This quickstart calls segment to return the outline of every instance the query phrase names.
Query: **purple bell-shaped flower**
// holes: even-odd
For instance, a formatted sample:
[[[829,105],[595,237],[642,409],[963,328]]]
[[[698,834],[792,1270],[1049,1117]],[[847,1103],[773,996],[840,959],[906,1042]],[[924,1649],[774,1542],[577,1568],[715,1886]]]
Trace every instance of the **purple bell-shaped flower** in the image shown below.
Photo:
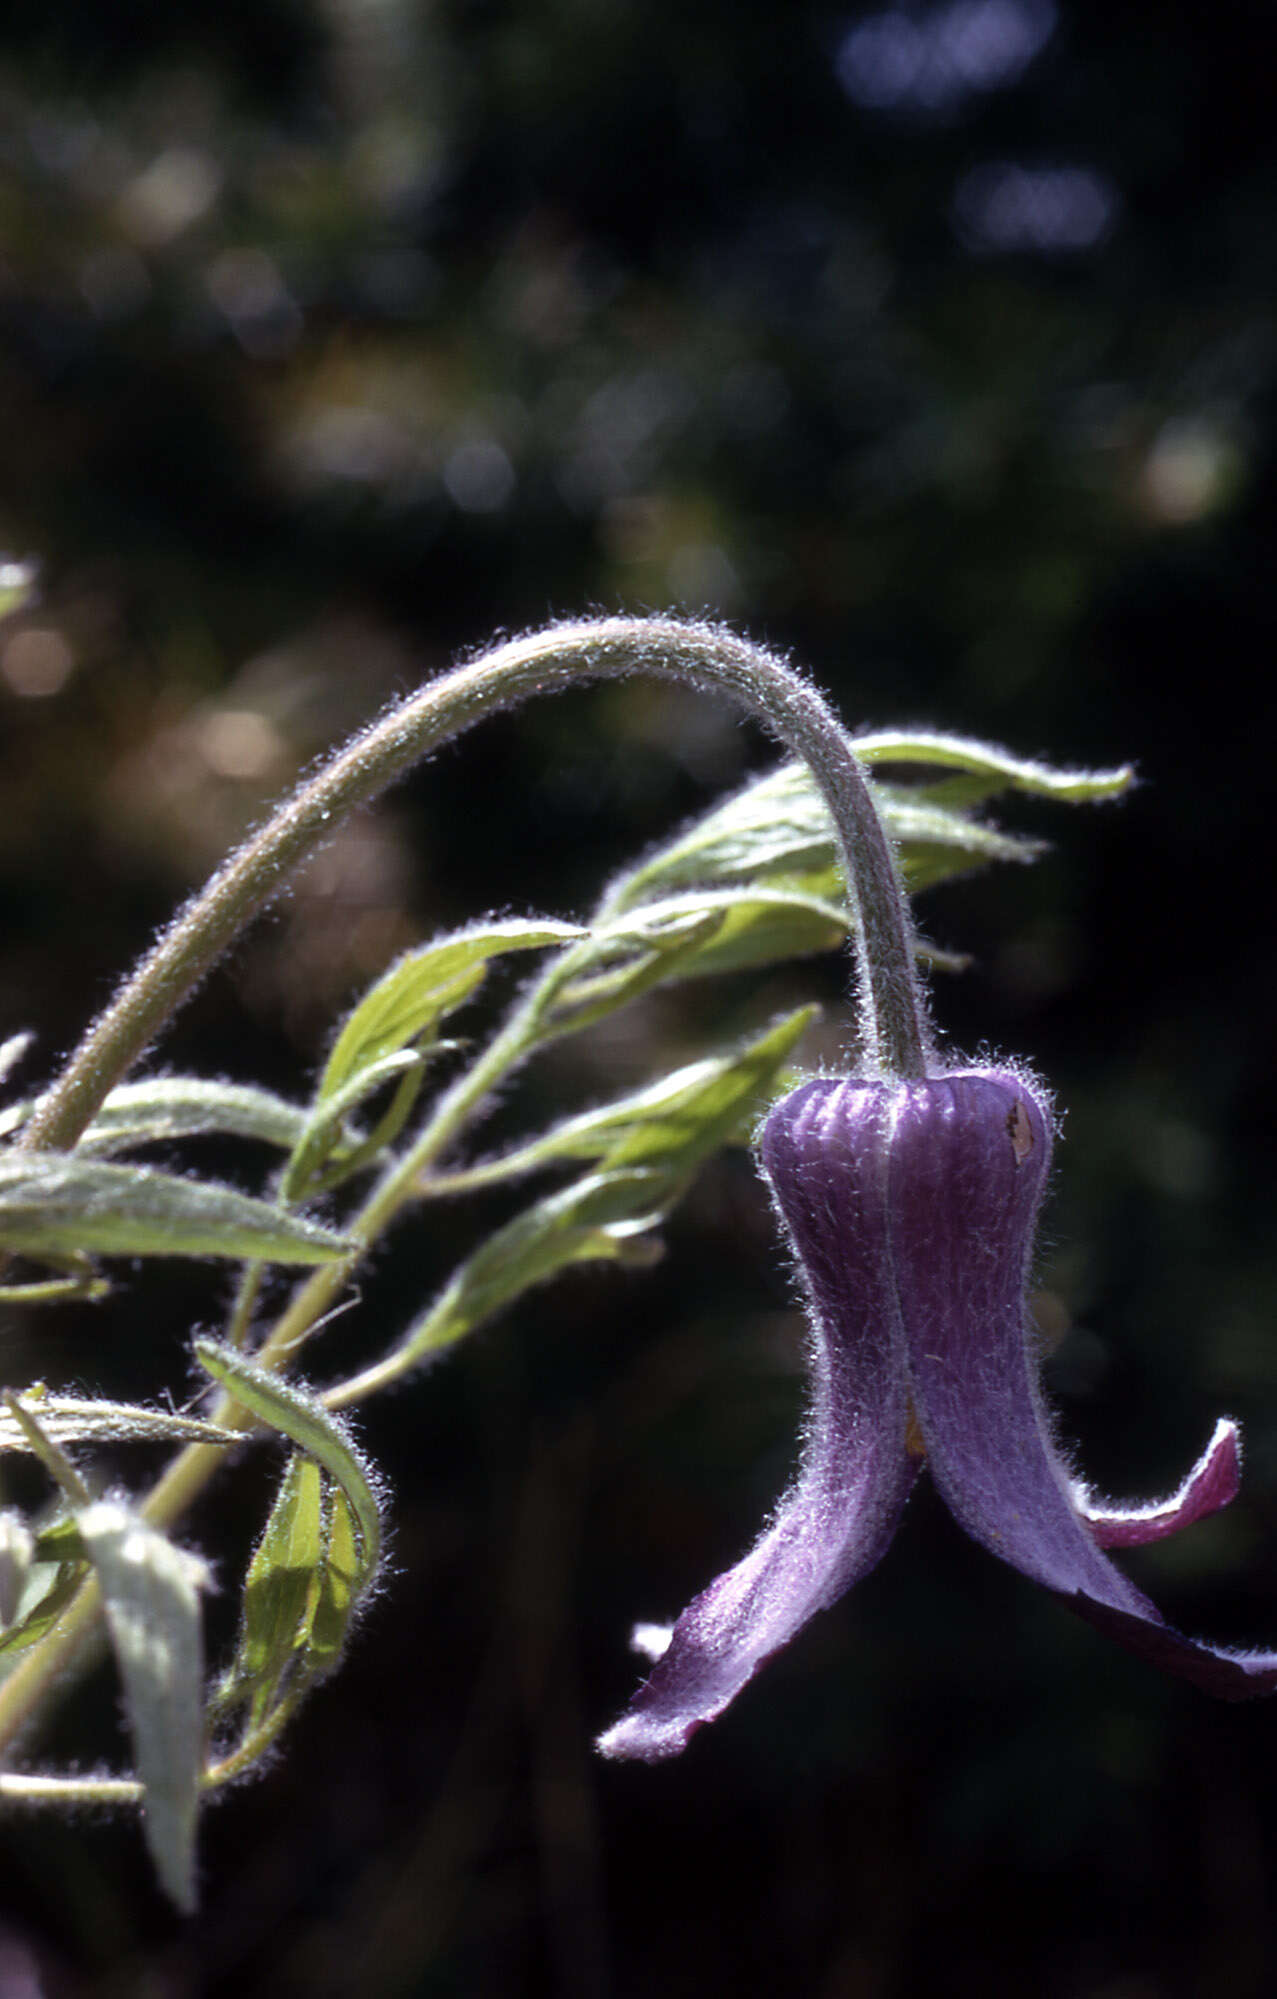
[[[1050,1102],[1037,1086],[1011,1070],[975,1069],[911,1080],[820,1079],[803,1084],[773,1109],[763,1130],[762,1162],[801,1264],[810,1303],[812,1397],[799,1476],[755,1547],[685,1609],[628,1712],[600,1740],[606,1755],[654,1760],[679,1753],[697,1727],[719,1715],[763,1662],[876,1564],[886,1549],[920,1466],[917,1437],[941,1495],[965,1531],[1132,1651],[1218,1696],[1240,1700],[1277,1689],[1277,1654],[1228,1651],[1179,1635],[1101,1551],[1160,1538],[1227,1504],[1238,1488],[1239,1448],[1236,1424],[1223,1420],[1179,1491],[1160,1504],[1122,1510],[1103,1505],[1075,1480],[1057,1450],[1041,1397],[1035,1341],[1026,1329],[1025,1286],[1051,1149]]]

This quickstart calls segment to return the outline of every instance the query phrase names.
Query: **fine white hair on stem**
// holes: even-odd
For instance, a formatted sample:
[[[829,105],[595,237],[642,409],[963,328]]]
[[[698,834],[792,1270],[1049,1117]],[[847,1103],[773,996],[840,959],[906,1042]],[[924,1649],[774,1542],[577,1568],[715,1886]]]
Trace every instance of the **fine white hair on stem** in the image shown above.
[[[733,699],[807,763],[830,808],[856,929],[863,1051],[869,1071],[920,1078],[933,1064],[930,1034],[915,963],[911,922],[892,851],[849,735],[812,683],[776,654],[718,625],[667,618],[618,617],[557,625],[501,644],[438,678],[392,708],[325,762],[223,866],[161,936],[86,1035],[24,1129],[18,1143],[29,1151],[71,1145],[115,1086],[252,917],[277,894],[293,867],[331,834],[342,817],[370,800],[422,758],[484,718],[531,697],[595,680],[648,672]]]

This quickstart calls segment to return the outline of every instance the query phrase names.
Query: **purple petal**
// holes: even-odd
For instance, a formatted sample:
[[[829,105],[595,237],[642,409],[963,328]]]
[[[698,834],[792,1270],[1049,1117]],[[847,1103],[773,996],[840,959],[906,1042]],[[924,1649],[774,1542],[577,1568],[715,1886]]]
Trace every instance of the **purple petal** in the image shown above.
[[[908,1404],[902,1343],[887,1246],[886,1179],[891,1093],[884,1085],[854,1081],[819,1081],[801,1087],[772,1111],[763,1136],[764,1165],[804,1266],[812,1303],[812,1399],[799,1475],[754,1550],[695,1599],[675,1625],[669,1644],[623,1718],[599,1740],[605,1755],[656,1760],[679,1753],[698,1727],[719,1715],[767,1658],[880,1560],[917,1472],[906,1448]]]
[[[1219,1420],[1208,1446],[1176,1492],[1162,1501],[1126,1507],[1100,1502],[1078,1480],[1073,1483],[1073,1499],[1095,1542],[1102,1547],[1126,1547],[1146,1544],[1166,1537],[1223,1508],[1238,1494],[1240,1480],[1240,1439],[1237,1423],[1226,1418]]]
[[[1277,1689],[1277,1654],[1230,1652],[1191,1640],[1167,1627],[1156,1609],[1101,1552],[1075,1504],[1069,1475],[1053,1446],[1026,1334],[1023,1299],[1034,1226],[1050,1160],[1049,1106],[1033,1087],[1011,1073],[984,1071],[901,1085],[891,1152],[889,1201],[893,1252],[918,1417],[935,1481],[959,1523],[993,1553],[1069,1601],[1071,1607],[1135,1653],[1217,1695],[1238,1700]]]

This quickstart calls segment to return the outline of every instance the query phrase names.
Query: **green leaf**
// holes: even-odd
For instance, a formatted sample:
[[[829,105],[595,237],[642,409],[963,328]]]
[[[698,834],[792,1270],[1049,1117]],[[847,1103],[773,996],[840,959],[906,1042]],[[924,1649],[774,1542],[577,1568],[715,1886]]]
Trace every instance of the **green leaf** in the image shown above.
[[[17,1617],[22,1596],[35,1555],[35,1538],[28,1523],[20,1513],[10,1507],[0,1510],[0,1630],[9,1627]]]
[[[536,1037],[547,1041],[590,1026],[657,986],[770,964],[841,948],[849,933],[849,919],[841,904],[788,887],[741,887],[695,891],[652,902],[596,929],[587,944],[568,954],[535,999]],[[919,957],[951,968],[965,962],[920,942]]]
[[[316,1676],[331,1670],[343,1649],[356,1607],[369,1579],[360,1555],[355,1518],[345,1494],[339,1486],[331,1489],[324,1557],[319,1573],[318,1593],[307,1649],[307,1661]]]
[[[65,1512],[38,1529],[36,1535],[36,1560],[42,1563],[86,1562],[87,1558],[74,1515]],[[29,1409],[34,1401],[33,1391],[27,1390],[24,1399]]]
[[[204,1564],[181,1550],[130,1508],[114,1500],[101,1500],[79,1510],[77,1525],[101,1586],[108,1632],[120,1673],[144,1800],[144,1822],[147,1844],[165,1889],[181,1911],[192,1914],[196,1906],[195,1843],[203,1749],[203,1653],[199,1593],[208,1581]]]
[[[504,1226],[455,1272],[445,1291],[393,1352],[404,1367],[461,1339],[525,1291],[575,1263],[594,1260],[622,1261],[631,1264],[649,1264],[660,1251],[654,1243],[636,1240],[660,1221],[681,1193],[686,1180],[666,1172],[642,1167],[596,1173],[544,1199]]]
[[[145,1143],[208,1135],[227,1135],[260,1141],[284,1151],[293,1147],[305,1125],[306,1111],[273,1093],[256,1087],[188,1077],[164,1076],[120,1086],[110,1094],[79,1142],[78,1150],[101,1156]]]
[[[74,1273],[63,1277],[0,1285],[0,1304],[12,1304],[26,1307],[52,1305],[75,1301],[98,1302],[110,1294],[110,1283],[98,1275],[87,1259],[73,1259]]]
[[[347,1495],[303,1452],[292,1453],[263,1537],[254,1555],[245,1588],[243,1621],[236,1659],[217,1692],[216,1703],[222,1709],[247,1701],[251,1703],[250,1727],[259,1726],[286,1690],[330,1673],[341,1654],[355,1610],[372,1577],[363,1552],[363,1538]]]
[[[785,1017],[763,1035],[731,1053],[690,1064],[629,1095],[569,1119],[512,1156],[523,1171],[564,1158],[598,1160],[608,1169],[637,1166],[666,1168],[689,1174],[702,1159],[756,1120],[769,1102],[788,1057],[820,1010],[808,1005]]]
[[[1015,758],[1002,749],[971,739],[934,732],[878,731],[856,737],[854,746],[861,759],[872,766],[880,763],[935,766],[960,773],[960,778],[947,785],[930,788],[932,798],[942,795],[952,803],[975,804],[1011,789],[1068,803],[1093,803],[1119,796],[1136,781],[1132,765],[1096,771],[1052,767],[1042,762]]]
[[[414,1050],[401,1050],[373,1060],[332,1093],[319,1098],[305,1120],[282,1179],[281,1196],[286,1202],[299,1198],[334,1154],[344,1149],[352,1171],[356,1155],[362,1162],[367,1148],[347,1143],[343,1128],[345,1119],[361,1102],[388,1081],[405,1076],[405,1072],[420,1072],[423,1065],[421,1053]]]
[[[197,1339],[193,1348],[200,1363],[245,1409],[315,1458],[348,1497],[360,1539],[360,1559],[369,1578],[380,1560],[381,1536],[380,1513],[369,1467],[355,1448],[342,1425],[317,1400],[291,1383],[287,1385],[252,1363],[234,1349],[209,1339]]]
[[[165,1255],[257,1258],[276,1263],[313,1264],[331,1261],[349,1252],[352,1245],[337,1233],[219,1184],[194,1181],[149,1169],[83,1159],[74,1155],[41,1152],[0,1158],[0,1246],[35,1258],[83,1252],[111,1255]]]
[[[1030,864],[1046,850],[1043,841],[1002,832],[934,800],[934,794],[877,784],[874,788],[888,828],[896,842],[902,875],[910,895],[979,867],[1000,862]]]
[[[77,1142],[77,1152],[103,1158],[147,1144],[208,1135],[231,1136],[260,1141],[287,1152],[297,1141],[305,1126],[307,1112],[270,1092],[250,1086],[194,1078],[165,1076],[123,1085],[111,1092],[92,1123]],[[25,1122],[34,1107],[34,1099],[9,1108],[16,1126]]]
[[[1085,802],[1117,795],[1133,780],[1129,769],[1099,772],[1058,771],[961,738],[893,732],[858,738],[855,746],[867,762],[934,765],[959,774],[934,785],[909,786],[871,783],[887,828],[897,845],[907,885],[914,891],[972,867],[999,861],[1030,861],[1040,852],[1040,843],[999,832],[970,817],[968,808],[1010,788],[1069,802]],[[611,887],[600,914],[606,918],[686,887],[736,881],[779,883],[841,903],[844,892],[835,862],[832,826],[821,795],[805,764],[788,762],[755,779],[693,823]]]
[[[319,1464],[305,1453],[293,1451],[290,1456],[265,1529],[252,1558],[245,1582],[243,1618],[236,1658],[221,1695],[223,1702],[257,1686],[269,1692],[308,1642],[319,1598],[319,1568],[324,1555],[323,1482]]]
[[[662,967],[662,983],[749,968],[840,949],[850,932],[846,912],[835,903],[813,895],[778,889],[751,888],[698,893],[649,905],[651,912],[684,909],[689,916],[699,914],[717,919],[674,963]]]
[[[535,1038],[545,1041],[582,1030],[674,976],[721,929],[727,909],[689,900],[669,901],[615,919],[593,930],[584,944],[567,953],[542,984],[534,999],[533,1023]]]
[[[419,1039],[472,995],[483,981],[489,961],[499,955],[572,942],[584,934],[579,927],[545,919],[488,923],[438,940],[401,958],[358,1003],[341,1028],[319,1085],[318,1101],[329,1098],[371,1064]]]
[[[756,883],[774,876],[822,875],[833,871],[833,829],[822,800],[804,764],[790,762],[778,766],[717,805],[611,887],[603,907],[607,915],[634,908],[680,888],[743,880]]]
[[[4,1084],[10,1075],[23,1059],[36,1038],[31,1031],[22,1031],[8,1037],[0,1043],[0,1085]]]
[[[93,1398],[81,1398],[28,1390],[23,1395],[38,1414],[42,1430],[55,1441],[107,1443],[166,1442],[230,1444],[242,1441],[240,1433],[225,1430],[210,1422],[169,1411]],[[28,1437],[10,1411],[0,1407],[0,1451],[29,1451],[31,1447]]]
[[[412,1051],[411,1061],[406,1063],[389,1103],[368,1135],[321,1153],[312,1183],[315,1193],[328,1193],[367,1167],[375,1164],[396,1141],[407,1122],[419,1094],[424,1075],[424,1057],[419,1051]],[[452,1042],[436,1041],[432,1046],[432,1054],[457,1045]]]
[[[15,1653],[37,1643],[58,1621],[75,1596],[86,1571],[86,1563],[69,1562],[49,1565],[38,1559],[29,1570],[27,1585],[15,1620],[0,1636],[0,1658],[9,1653]]]

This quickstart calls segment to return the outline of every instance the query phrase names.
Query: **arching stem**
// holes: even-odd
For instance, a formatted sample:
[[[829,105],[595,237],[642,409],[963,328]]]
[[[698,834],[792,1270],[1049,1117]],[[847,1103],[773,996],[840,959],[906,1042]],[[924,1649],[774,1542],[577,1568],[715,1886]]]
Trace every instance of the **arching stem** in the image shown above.
[[[917,976],[911,919],[892,850],[850,739],[823,697],[780,657],[723,629],[702,623],[621,617],[559,626],[504,644],[435,680],[381,717],[319,770],[236,852],[166,930],[88,1032],[16,1141],[28,1150],[71,1147],[104,1101],[247,923],[280,890],[291,870],[332,835],[340,821],[445,742],[492,714],[530,698],[594,680],[648,672],[733,699],[810,766],[831,814],[855,928],[863,1066],[865,1074],[906,1079],[924,1077],[934,1065],[926,1011]],[[56,1676],[67,1669],[97,1620],[101,1597],[90,1578],[55,1627],[21,1659],[0,1688],[0,1750],[22,1729]],[[192,1445],[175,1459],[143,1505],[150,1521],[167,1527],[180,1517],[221,1463],[221,1453]],[[333,1264],[305,1286],[257,1356],[259,1364],[279,1367],[349,1271]],[[370,1233],[394,1209],[424,1162],[420,1149],[387,1171],[358,1219]],[[482,1065],[442,1106],[430,1134],[437,1150],[483,1077]]]
[[[328,838],[346,814],[373,798],[415,763],[483,718],[531,697],[598,679],[647,672],[735,700],[809,765],[831,811],[856,928],[863,1053],[871,1072],[905,1078],[925,1075],[931,1055],[928,1026],[912,950],[912,927],[888,840],[847,734],[821,695],[777,655],[717,626],[667,619],[618,618],[556,626],[502,645],[433,681],[373,723],[311,778],[236,852],[166,930],[86,1036],[39,1105],[17,1143],[29,1150],[71,1147],[104,1100],[252,917],[274,896],[293,867]]]

